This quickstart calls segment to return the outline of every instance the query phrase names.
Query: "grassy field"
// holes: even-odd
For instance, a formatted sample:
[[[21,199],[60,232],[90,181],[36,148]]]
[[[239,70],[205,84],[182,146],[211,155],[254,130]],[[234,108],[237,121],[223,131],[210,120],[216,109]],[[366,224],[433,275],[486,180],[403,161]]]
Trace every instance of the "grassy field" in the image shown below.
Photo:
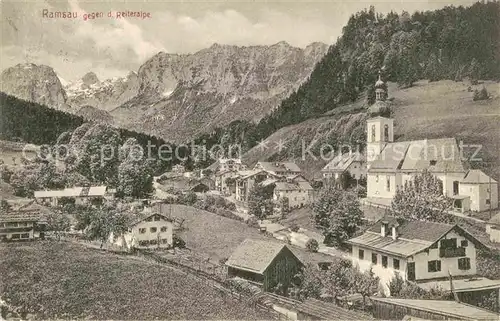
[[[247,238],[266,240],[270,242],[282,242],[273,238],[268,237],[261,233],[255,228],[249,226],[245,223],[224,217],[192,207],[181,205],[172,205],[172,216],[186,219],[184,224],[188,229],[181,232],[181,236],[186,242],[186,246],[198,255],[210,259],[213,263],[221,259],[228,258],[241,242]],[[334,257],[325,254],[308,252],[304,249],[297,247],[291,247],[291,250],[305,263],[316,263],[320,262],[333,261]],[[164,214],[169,215],[169,210]],[[171,206],[167,204],[167,209]]]
[[[116,255],[89,249],[80,245],[63,242],[40,241],[35,243],[13,244],[0,244],[0,270],[2,274],[0,281],[0,295],[3,300],[8,299],[12,306],[26,306],[29,311],[35,311],[35,317],[39,319],[54,319],[58,318],[73,319],[77,318],[104,319],[224,319],[270,319],[269,315],[256,310],[243,301],[239,302],[223,295],[206,283],[180,271],[134,258]]]

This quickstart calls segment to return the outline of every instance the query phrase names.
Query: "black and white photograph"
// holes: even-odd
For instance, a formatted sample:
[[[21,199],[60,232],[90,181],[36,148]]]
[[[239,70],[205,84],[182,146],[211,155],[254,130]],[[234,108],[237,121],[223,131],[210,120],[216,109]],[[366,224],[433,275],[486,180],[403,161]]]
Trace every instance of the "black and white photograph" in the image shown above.
[[[0,0],[0,321],[39,320],[410,320],[500,321],[500,211],[499,207],[500,153],[500,0],[493,0],[19,0]]]

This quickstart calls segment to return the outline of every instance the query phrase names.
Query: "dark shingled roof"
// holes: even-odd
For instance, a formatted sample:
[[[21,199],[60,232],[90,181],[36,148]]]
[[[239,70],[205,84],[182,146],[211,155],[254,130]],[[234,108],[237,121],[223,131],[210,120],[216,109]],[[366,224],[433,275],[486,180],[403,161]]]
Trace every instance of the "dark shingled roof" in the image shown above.
[[[321,320],[373,320],[374,318],[370,315],[362,313],[357,311],[349,310],[343,308],[335,305],[335,304],[326,302],[311,298],[307,299],[298,306],[298,310],[305,314],[313,316]]]

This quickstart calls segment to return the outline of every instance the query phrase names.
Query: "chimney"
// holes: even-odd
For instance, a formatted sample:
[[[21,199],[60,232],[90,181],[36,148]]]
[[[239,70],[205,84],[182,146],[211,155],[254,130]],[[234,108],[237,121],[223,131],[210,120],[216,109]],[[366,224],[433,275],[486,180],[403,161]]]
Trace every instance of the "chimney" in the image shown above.
[[[387,232],[386,232],[388,227],[386,223],[382,223],[381,226],[381,236],[384,237],[385,237]]]
[[[392,239],[395,240],[396,240],[398,236],[397,233],[397,228],[394,226],[392,226]]]

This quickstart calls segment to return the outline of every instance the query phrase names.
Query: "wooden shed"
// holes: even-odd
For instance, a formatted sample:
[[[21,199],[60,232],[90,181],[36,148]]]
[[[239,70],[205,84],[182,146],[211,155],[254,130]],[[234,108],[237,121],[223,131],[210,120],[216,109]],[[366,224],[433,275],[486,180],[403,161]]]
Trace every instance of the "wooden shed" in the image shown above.
[[[261,284],[266,292],[279,284],[287,288],[292,281],[294,276],[298,273],[303,266],[303,264],[289,248],[286,244],[270,241],[246,239],[237,248],[226,262],[229,277],[240,277],[249,281]]]
[[[500,315],[496,313],[471,305],[454,301],[434,300],[396,299],[398,298],[378,298],[372,297],[373,309],[373,315],[376,319],[391,320],[402,320],[405,318],[411,317],[429,320],[500,320]]]

